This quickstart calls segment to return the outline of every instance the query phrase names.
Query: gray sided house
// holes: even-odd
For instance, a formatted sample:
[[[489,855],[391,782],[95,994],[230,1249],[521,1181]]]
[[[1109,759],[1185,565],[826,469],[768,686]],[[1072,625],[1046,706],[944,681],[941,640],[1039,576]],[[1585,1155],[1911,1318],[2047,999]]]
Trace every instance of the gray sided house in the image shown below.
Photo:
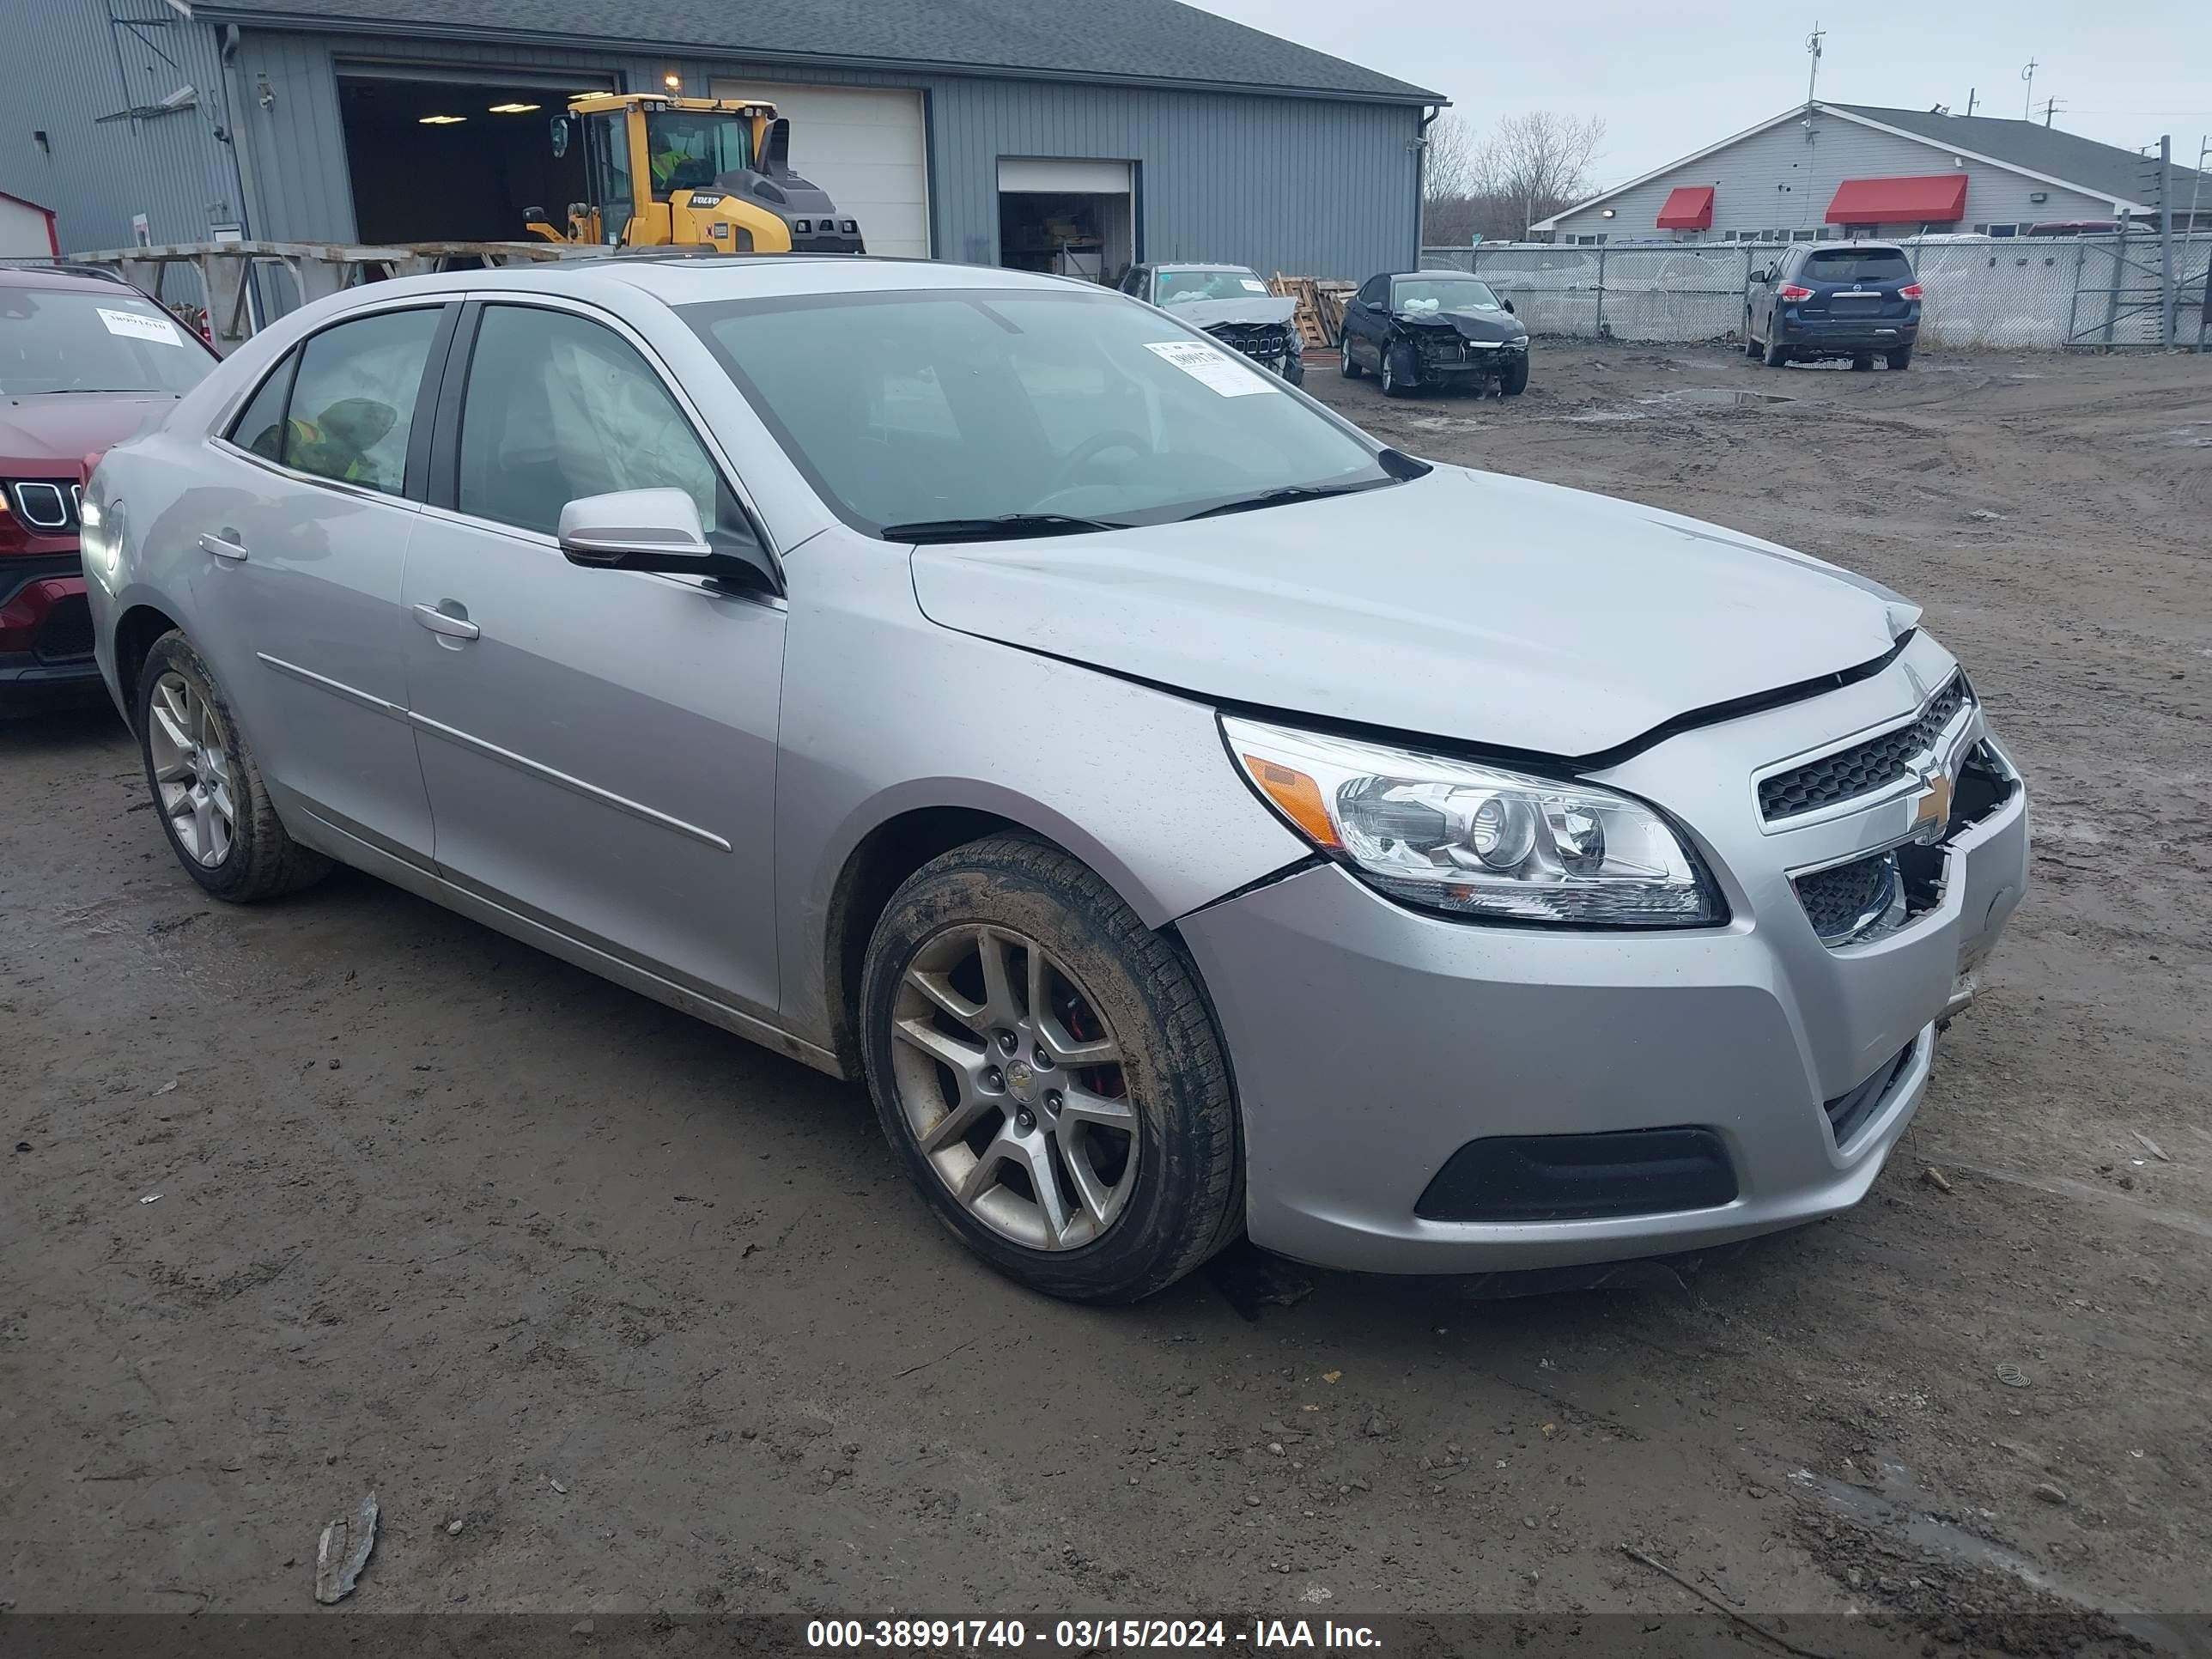
[[[1799,107],[1536,224],[1534,234],[1563,242],[1776,240],[1857,234],[1897,236],[1929,233],[2021,234],[2034,223],[2143,217],[2154,208],[2148,164],[2135,153],[2022,120],[1820,102]],[[2177,227],[2186,216],[2194,173],[2176,167]],[[2203,191],[2205,219],[2212,222],[2212,187]]]
[[[1290,273],[1354,277],[1413,260],[1418,242],[1420,140],[1439,95],[1169,0],[40,0],[11,9],[9,51],[0,58],[0,189],[53,210],[64,251],[127,246],[137,220],[155,245],[239,234],[255,240],[361,242],[520,240],[525,208],[560,210],[582,193],[578,152],[556,155],[550,128],[566,96],[580,92],[659,90],[770,98],[793,119],[792,162],[862,222],[872,252],[1113,277],[1137,260],[1220,260]]]

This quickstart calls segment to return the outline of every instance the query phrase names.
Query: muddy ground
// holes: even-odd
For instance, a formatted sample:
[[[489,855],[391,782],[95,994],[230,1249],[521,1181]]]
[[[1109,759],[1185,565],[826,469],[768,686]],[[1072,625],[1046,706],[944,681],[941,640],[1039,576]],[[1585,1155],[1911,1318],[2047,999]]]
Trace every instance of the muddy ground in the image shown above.
[[[1534,386],[1520,400],[1386,401],[1316,364],[1310,387],[1375,431],[1419,453],[1618,493],[1715,520],[1841,560],[1923,599],[1930,624],[1970,665],[2036,790],[2037,879],[1907,1138],[1866,1205],[1837,1221],[1764,1242],[1690,1279],[1686,1288],[1471,1304],[1322,1273],[1272,1281],[1235,1262],[1121,1313],[1035,1297],[994,1277],[927,1219],[902,1185],[859,1089],[839,1085],[366,878],[343,875],[292,902],[222,908],[175,867],[143,800],[135,751],[101,717],[0,727],[0,1600],[21,1611],[310,1608],[318,1532],[368,1488],[384,1523],[348,1609],[1702,1613],[1723,1633],[1775,1650],[1732,1617],[1861,1610],[1905,1650],[2057,1651],[2116,1637],[2106,1614],[2212,1610],[2207,1325],[2212,1325],[2212,361],[1929,356],[1906,374],[1762,369],[1721,351],[1539,344]],[[2122,1619],[2136,1640],[2203,1651],[2205,1626]]]

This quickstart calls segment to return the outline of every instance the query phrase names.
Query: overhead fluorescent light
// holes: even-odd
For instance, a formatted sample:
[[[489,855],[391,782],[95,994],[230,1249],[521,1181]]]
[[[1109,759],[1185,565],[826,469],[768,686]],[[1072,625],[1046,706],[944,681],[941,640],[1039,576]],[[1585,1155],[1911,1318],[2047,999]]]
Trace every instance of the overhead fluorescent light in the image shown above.
[[[452,114],[433,114],[420,118],[419,124],[427,125],[446,125],[457,124],[465,120],[465,117]]]
[[[489,112],[508,114],[527,112],[538,110],[542,106],[535,102],[507,102],[489,106]]]

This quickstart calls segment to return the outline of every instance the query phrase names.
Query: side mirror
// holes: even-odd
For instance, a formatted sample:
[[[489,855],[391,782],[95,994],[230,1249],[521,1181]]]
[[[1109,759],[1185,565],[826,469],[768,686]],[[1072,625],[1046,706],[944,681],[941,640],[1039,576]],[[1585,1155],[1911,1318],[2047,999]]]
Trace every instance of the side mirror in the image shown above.
[[[1509,314],[1515,314],[1515,307],[1510,300],[1501,300],[1503,309]]]
[[[704,532],[696,502],[688,492],[676,488],[649,488],[574,499],[562,507],[556,538],[565,559],[582,567],[714,577],[748,586],[773,586],[773,577],[761,550],[749,544],[744,551],[729,551],[715,547]]]

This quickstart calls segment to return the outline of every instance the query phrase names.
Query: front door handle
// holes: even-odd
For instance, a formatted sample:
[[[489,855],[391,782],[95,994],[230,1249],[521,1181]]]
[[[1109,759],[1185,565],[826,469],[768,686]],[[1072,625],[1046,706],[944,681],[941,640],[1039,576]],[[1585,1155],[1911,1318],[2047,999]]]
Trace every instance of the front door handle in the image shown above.
[[[480,627],[463,615],[456,615],[441,607],[425,604],[416,604],[413,608],[416,617],[420,624],[434,634],[459,641],[474,641],[481,635]]]
[[[236,562],[245,562],[248,556],[247,549],[236,538],[238,532],[227,529],[218,533],[202,533],[198,538],[198,545],[203,551],[216,557]]]

